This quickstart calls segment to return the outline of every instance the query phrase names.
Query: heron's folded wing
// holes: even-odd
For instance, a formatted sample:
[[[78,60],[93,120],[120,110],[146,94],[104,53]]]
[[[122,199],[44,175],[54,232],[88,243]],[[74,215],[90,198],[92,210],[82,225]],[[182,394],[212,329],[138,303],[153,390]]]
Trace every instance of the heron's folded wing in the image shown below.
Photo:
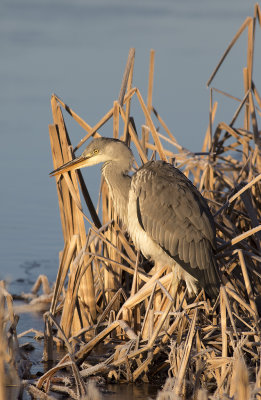
[[[139,221],[141,226],[152,239],[157,243],[188,272],[199,280],[204,288],[210,282],[217,282],[217,275],[215,269],[215,262],[213,259],[213,248],[215,245],[215,232],[214,223],[206,202],[197,190],[187,178],[178,170],[170,165],[160,161],[148,163],[135,174],[132,179],[132,189],[135,190],[137,198],[137,212]]]

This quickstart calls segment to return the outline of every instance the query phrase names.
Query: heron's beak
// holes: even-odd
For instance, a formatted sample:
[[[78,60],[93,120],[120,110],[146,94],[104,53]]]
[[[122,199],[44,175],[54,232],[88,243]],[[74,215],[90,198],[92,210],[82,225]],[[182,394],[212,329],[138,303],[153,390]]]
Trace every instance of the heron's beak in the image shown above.
[[[53,171],[48,175],[53,176],[54,176],[62,174],[65,172],[67,172],[82,168],[82,167],[86,167],[93,164],[89,161],[91,158],[91,156],[80,156],[66,163],[60,167]]]

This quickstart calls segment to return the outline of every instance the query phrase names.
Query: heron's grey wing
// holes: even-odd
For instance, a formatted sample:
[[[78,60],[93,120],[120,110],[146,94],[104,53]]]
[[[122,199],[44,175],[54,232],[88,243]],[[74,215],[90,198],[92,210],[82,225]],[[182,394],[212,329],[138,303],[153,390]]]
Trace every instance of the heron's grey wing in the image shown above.
[[[151,238],[156,242],[176,261],[189,273],[197,279],[201,285],[211,294],[216,294],[219,281],[216,269],[216,264],[213,255],[213,248],[215,248],[215,229],[214,222],[206,202],[199,192],[187,178],[179,170],[168,164],[161,161],[146,163],[132,178],[132,188],[135,192],[137,197],[137,212],[139,221],[141,226]]]

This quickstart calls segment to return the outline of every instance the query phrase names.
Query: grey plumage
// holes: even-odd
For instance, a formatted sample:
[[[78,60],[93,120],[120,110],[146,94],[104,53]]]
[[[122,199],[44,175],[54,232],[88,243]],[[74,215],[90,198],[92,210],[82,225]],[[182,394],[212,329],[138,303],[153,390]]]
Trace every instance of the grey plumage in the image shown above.
[[[167,264],[173,267],[177,279],[184,279],[190,292],[196,292],[198,284],[204,288],[210,296],[217,296],[219,281],[214,254],[215,246],[215,225],[206,201],[186,176],[176,168],[163,161],[150,161],[143,166],[131,177],[127,174],[133,164],[133,156],[131,150],[122,142],[115,139],[99,138],[92,141],[87,147],[81,156],[50,173],[54,175],[67,171],[103,162],[102,173],[108,185],[116,211],[126,227],[136,247],[141,250],[145,257],[153,260],[155,264],[162,265]]]
[[[162,161],[152,161],[147,163],[142,167],[133,175],[131,187],[136,193],[140,211],[140,221],[143,228],[152,238],[157,243],[180,265],[191,275],[198,280],[201,285],[213,296],[217,293],[219,282],[214,255],[215,243],[215,227],[212,215],[205,200],[191,182],[177,169],[171,165]],[[151,195],[144,196],[143,191]],[[158,225],[162,229],[157,229]]]

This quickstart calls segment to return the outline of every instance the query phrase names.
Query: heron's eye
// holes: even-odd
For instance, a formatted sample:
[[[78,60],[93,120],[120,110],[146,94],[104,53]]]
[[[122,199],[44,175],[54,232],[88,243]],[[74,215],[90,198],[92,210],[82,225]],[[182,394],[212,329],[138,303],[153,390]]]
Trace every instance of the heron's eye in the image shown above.
[[[99,150],[98,149],[94,149],[93,152],[93,154],[98,154],[99,152]]]

